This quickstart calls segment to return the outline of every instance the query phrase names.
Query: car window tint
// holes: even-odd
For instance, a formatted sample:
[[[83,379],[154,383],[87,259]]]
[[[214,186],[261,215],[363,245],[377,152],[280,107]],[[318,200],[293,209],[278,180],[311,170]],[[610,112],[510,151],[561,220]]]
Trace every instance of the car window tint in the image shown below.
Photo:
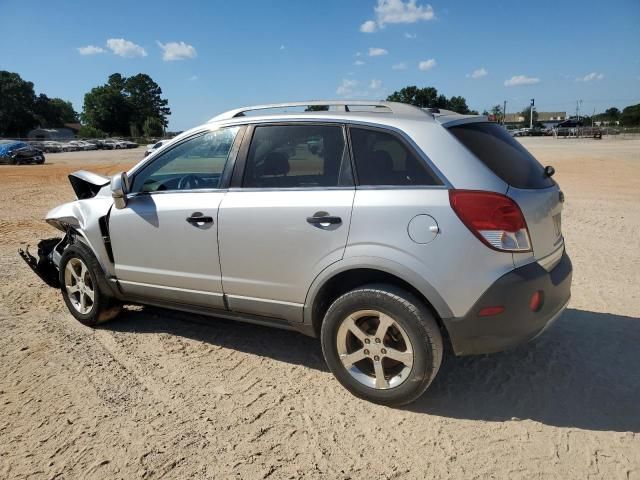
[[[232,127],[204,133],[179,144],[155,158],[152,162],[135,175],[131,191],[135,193],[174,190],[210,189],[219,187],[221,177],[239,127]]]
[[[349,163],[345,158],[345,143],[342,128],[338,126],[308,125],[256,126],[249,150],[243,181],[243,188],[296,188],[343,185],[352,183],[349,170],[341,167],[342,163]]]
[[[499,177],[513,187],[524,189],[540,189],[552,186],[556,183],[545,174],[544,167],[516,140],[501,126],[495,123],[485,122],[474,122],[450,127],[449,131],[484,164]]]
[[[365,186],[441,185],[441,183],[428,166],[423,159],[417,157],[402,141],[392,134],[370,129],[358,128],[350,128],[350,136],[359,184]]]

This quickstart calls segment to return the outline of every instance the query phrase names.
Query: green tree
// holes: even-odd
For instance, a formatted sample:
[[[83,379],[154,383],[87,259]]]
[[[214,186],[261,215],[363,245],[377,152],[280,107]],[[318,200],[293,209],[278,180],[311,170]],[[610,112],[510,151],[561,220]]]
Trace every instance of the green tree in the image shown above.
[[[604,115],[609,119],[612,121],[616,121],[620,119],[621,113],[619,109],[615,107],[612,107],[605,110]]]
[[[164,127],[168,126],[167,116],[171,114],[170,108],[168,106],[168,100],[161,98],[162,91],[158,84],[145,74],[137,74],[124,80],[124,85],[123,92],[128,98],[129,103],[131,107],[131,116],[130,123],[134,124],[139,131],[143,131],[143,126],[147,118],[152,117],[159,119]]]
[[[449,98],[442,94],[438,94],[437,88],[431,87],[419,88],[416,86],[408,86],[392,93],[387,97],[387,101],[406,103],[422,108],[438,108],[451,110],[463,114],[477,114],[477,112],[469,110],[464,97],[458,96],[453,96]]]
[[[80,120],[71,103],[59,98],[50,98],[44,94],[40,94],[35,99],[34,112],[40,126],[44,128],[61,127],[66,123],[76,123]]]
[[[143,127],[143,133],[145,137],[159,137],[163,135],[164,126],[158,117],[148,117],[145,121]]]
[[[87,125],[82,125],[78,132],[78,136],[82,138],[104,138],[108,135],[103,131],[98,129]]]
[[[640,104],[635,104],[637,105],[628,106],[624,108],[620,116],[620,121],[622,125],[626,127],[633,126],[640,126]]]
[[[427,108],[432,107],[437,108],[438,93],[436,89],[432,87],[419,88],[416,86],[407,86],[398,91],[396,91],[387,97],[387,101],[406,103],[422,108]]]
[[[84,100],[83,111],[81,117],[84,124],[112,134],[121,135],[127,135],[129,131],[130,106],[126,98],[121,91],[111,85],[107,84],[106,85],[95,87],[85,95]]]
[[[523,117],[523,121],[520,123],[525,127],[529,127],[530,123],[531,106],[528,106],[521,111],[519,115]],[[533,123],[534,127],[537,122],[538,118],[538,113],[534,107],[533,112]]]
[[[37,125],[37,120],[34,113],[35,99],[34,86],[32,82],[25,81],[16,73],[5,71],[0,71],[0,136],[14,136],[16,137],[25,136],[28,131]]]
[[[127,78],[118,73],[110,75],[106,84],[94,88],[85,95],[82,117],[83,122],[91,126],[110,133],[126,136],[133,132],[143,131],[144,122],[150,117],[157,118],[164,127],[168,124],[166,117],[171,113],[166,99],[161,98],[162,90],[147,74],[140,74]]]

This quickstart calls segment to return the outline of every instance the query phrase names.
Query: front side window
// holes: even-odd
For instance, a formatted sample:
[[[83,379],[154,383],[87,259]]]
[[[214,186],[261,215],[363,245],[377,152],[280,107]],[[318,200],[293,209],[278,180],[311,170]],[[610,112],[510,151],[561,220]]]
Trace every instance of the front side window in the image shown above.
[[[192,138],[174,147],[160,155],[135,175],[131,189],[132,193],[219,188],[222,175],[236,136],[240,127],[231,127],[205,133]]]
[[[352,183],[346,155],[343,131],[340,126],[326,125],[271,125],[256,127],[252,138],[242,185],[246,188],[304,188],[337,186]]]
[[[365,186],[402,186],[441,185],[440,181],[426,164],[424,160],[418,157],[395,135],[377,130],[361,128],[350,128],[350,135],[356,168],[359,184]]]

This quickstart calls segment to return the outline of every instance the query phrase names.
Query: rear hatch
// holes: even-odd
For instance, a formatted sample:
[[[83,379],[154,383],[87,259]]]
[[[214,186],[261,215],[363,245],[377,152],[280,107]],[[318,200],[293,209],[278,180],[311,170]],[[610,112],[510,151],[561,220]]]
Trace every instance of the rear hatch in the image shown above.
[[[527,223],[534,255],[537,260],[549,256],[561,247],[563,243],[561,228],[561,215],[563,195],[555,181],[545,173],[545,168],[516,140],[499,124],[484,121],[480,122],[456,123],[448,128],[451,133],[486,166],[496,175],[509,185],[505,194],[514,200],[520,207]]]

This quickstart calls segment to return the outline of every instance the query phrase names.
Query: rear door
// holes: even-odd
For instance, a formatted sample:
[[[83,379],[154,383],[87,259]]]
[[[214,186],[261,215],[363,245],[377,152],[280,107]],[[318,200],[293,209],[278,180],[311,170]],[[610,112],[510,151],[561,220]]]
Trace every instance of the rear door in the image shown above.
[[[516,201],[523,213],[530,233],[534,256],[538,261],[554,254],[558,253],[563,245],[563,239],[561,229],[561,216],[563,197],[558,185],[546,174],[543,166],[516,140],[511,137],[505,129],[496,123],[486,122],[475,122],[455,125],[448,130],[485,165],[509,185],[506,195]],[[526,258],[527,254],[514,254],[515,261]]]
[[[341,259],[346,245],[355,190],[353,184],[343,127],[335,124],[291,124],[259,125],[248,129],[245,143],[237,162],[232,185],[221,204],[219,214],[219,234],[222,280],[229,308],[234,311],[281,318],[291,321],[302,321],[302,309],[310,283],[328,265]]]

